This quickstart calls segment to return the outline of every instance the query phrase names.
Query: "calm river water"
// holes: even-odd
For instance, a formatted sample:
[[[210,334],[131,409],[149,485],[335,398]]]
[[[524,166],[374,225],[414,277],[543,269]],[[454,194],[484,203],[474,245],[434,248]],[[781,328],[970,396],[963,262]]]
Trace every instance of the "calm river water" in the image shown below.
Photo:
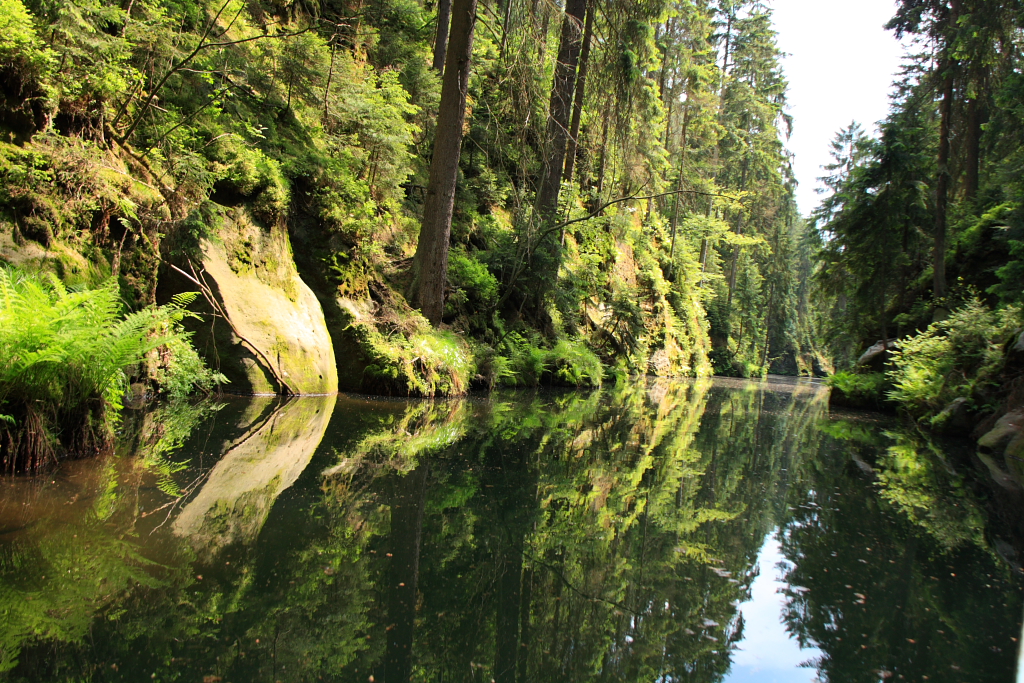
[[[872,414],[829,414],[826,392],[812,383],[719,381],[641,382],[590,393],[516,392],[457,401],[400,401],[348,396],[292,399],[232,399],[127,413],[117,455],[67,464],[44,478],[0,481],[0,681],[166,681],[246,683],[283,681],[566,682],[1014,681],[1021,632],[1023,583],[1019,572],[1015,491],[986,483],[964,457],[910,429]]]

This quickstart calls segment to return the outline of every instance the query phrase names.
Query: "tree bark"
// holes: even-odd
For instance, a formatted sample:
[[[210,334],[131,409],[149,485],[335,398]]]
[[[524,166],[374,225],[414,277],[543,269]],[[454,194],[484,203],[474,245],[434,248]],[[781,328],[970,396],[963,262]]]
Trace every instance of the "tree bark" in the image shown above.
[[[418,584],[419,559],[422,542],[422,529],[427,486],[428,466],[422,462],[416,469],[396,481],[391,508],[391,527],[390,538],[392,553],[388,570],[387,638],[385,658],[385,680],[391,683],[401,683],[410,679],[412,667],[412,657]]]
[[[951,66],[948,60],[943,60],[945,74],[942,83],[942,100],[940,106],[940,131],[938,151],[938,164],[936,184],[936,196],[934,226],[933,275],[933,294],[937,299],[946,295],[945,259],[947,226],[948,191],[950,179],[948,164],[950,153],[950,124],[952,115],[953,81]]]
[[[559,49],[552,88],[547,125],[546,163],[537,201],[538,211],[543,218],[549,220],[556,214],[575,86],[577,65],[581,48],[583,19],[587,8],[587,0],[567,0],[562,24]]]
[[[465,114],[476,12],[477,0],[453,0],[449,50],[446,58],[433,154],[425,200],[423,221],[413,265],[413,278],[410,298],[432,324],[436,325],[441,322],[448,265],[449,242]]]
[[[940,129],[937,164],[936,195],[934,230],[933,273],[933,294],[935,298],[945,297],[946,291],[945,260],[947,229],[947,215],[949,186],[951,178],[949,168],[951,123],[954,93],[954,72],[955,61],[951,56],[952,44],[958,21],[959,9],[959,0],[952,0],[949,21],[950,29],[938,68],[941,80]]]
[[[580,126],[585,94],[585,88],[593,31],[594,16],[596,12],[597,0],[590,0],[587,7],[583,38],[575,89],[572,115],[568,139],[563,180],[571,181],[577,154]]]
[[[603,194],[605,178],[607,167],[607,152],[609,129],[609,125],[611,116],[610,109],[604,113],[602,128],[602,139],[599,158],[598,169],[598,174],[596,186],[596,196],[591,210],[596,210],[597,207],[601,205],[601,198]]]
[[[982,106],[977,96],[967,101],[966,162],[965,197],[969,202],[976,198],[979,189],[981,128],[983,116],[982,111]]]
[[[439,0],[436,32],[433,57],[432,68],[439,72],[443,72],[445,64],[449,33],[452,0]]]
[[[683,185],[686,157],[688,125],[689,121],[689,110],[690,100],[688,87],[687,100],[684,106],[684,110],[680,144],[680,152],[679,173],[674,200],[673,213],[671,221],[671,235],[670,262],[674,262],[674,255],[679,213],[679,204],[681,192]],[[672,268],[674,272],[674,266]]]
[[[733,301],[738,269],[738,263],[740,252],[740,247],[738,244],[733,246],[728,282],[727,315],[731,315]],[[744,163],[741,176],[741,191],[746,191],[747,185],[747,175],[749,167],[749,150],[744,157]],[[744,223],[744,218],[741,214],[735,231],[738,236],[743,235]]]
[[[500,54],[503,59],[507,49],[509,32],[511,28],[512,6],[513,0],[505,0],[504,11],[502,25],[502,36]]]

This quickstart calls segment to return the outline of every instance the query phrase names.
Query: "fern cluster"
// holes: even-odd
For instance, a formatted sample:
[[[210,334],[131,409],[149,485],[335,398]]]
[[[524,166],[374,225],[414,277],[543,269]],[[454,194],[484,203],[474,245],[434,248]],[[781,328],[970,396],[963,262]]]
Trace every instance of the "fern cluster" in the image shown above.
[[[887,373],[894,387],[889,396],[911,414],[934,425],[944,418],[942,409],[955,399],[966,398],[972,410],[982,408],[982,402],[1000,382],[1006,342],[1020,330],[1021,311],[1016,305],[993,311],[977,299],[972,299],[943,320],[933,323],[922,334],[898,341],[898,349],[893,355],[894,370]]]
[[[69,290],[56,278],[26,274],[12,269],[0,268],[0,416],[0,455],[6,471],[35,469],[62,454],[77,455],[105,446],[119,414],[130,377],[153,351],[174,348],[196,355],[179,323],[188,313],[185,308],[196,295],[182,295],[166,306],[151,307],[124,315],[116,281],[112,280],[95,289]],[[200,363],[187,362],[183,365],[195,373],[193,383],[208,386],[217,378]],[[158,361],[173,388],[180,394],[189,382],[174,373],[175,362]]]

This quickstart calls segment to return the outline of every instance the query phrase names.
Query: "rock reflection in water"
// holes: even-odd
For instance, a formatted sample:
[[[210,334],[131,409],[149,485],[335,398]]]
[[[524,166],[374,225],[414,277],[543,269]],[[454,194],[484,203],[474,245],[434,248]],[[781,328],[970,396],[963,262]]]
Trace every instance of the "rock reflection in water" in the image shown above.
[[[278,496],[293,483],[307,467],[327,428],[336,400],[335,395],[286,400],[282,403],[275,400],[256,401],[243,418],[244,429],[242,435],[225,444],[223,455],[209,473],[201,489],[183,508],[173,523],[174,534],[187,540],[196,549],[211,552],[232,542],[250,543],[255,540]]]
[[[173,456],[186,464],[150,472],[127,455],[114,469],[143,472],[127,483],[121,474],[97,479],[97,489],[119,480],[105,508],[122,512],[57,524],[26,499],[22,527],[1,536],[0,600],[21,626],[0,631],[6,681],[94,680],[351,681],[582,681],[861,680],[1003,681],[1012,675],[1020,622],[1020,580],[991,547],[991,516],[970,486],[954,486],[947,465],[888,424],[828,418],[824,393],[814,384],[695,381],[637,383],[591,393],[514,393],[457,401],[389,401],[343,396],[334,401],[294,400],[274,410],[254,404],[241,417],[235,404],[203,419]],[[72,553],[111,579],[73,584],[91,590],[68,593],[67,583],[29,580],[73,565],[54,549],[78,534],[88,537],[87,548]],[[763,656],[780,638],[791,644],[789,659]],[[753,588],[768,569],[782,594]],[[211,467],[209,449],[218,442],[226,453]]]

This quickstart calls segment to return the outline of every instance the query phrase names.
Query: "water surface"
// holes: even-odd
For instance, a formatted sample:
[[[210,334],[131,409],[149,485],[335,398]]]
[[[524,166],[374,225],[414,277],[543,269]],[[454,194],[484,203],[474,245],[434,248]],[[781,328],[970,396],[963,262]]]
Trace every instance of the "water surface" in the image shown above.
[[[127,415],[117,455],[68,464],[44,478],[0,482],[0,681],[376,681],[570,681],[1012,681],[1023,615],[1014,522],[1004,511],[1017,493],[986,486],[950,447],[870,414],[829,415],[825,391],[811,383],[714,381],[636,383],[591,393],[519,392],[455,401],[399,401],[350,396],[294,399],[235,399],[157,408]]]

